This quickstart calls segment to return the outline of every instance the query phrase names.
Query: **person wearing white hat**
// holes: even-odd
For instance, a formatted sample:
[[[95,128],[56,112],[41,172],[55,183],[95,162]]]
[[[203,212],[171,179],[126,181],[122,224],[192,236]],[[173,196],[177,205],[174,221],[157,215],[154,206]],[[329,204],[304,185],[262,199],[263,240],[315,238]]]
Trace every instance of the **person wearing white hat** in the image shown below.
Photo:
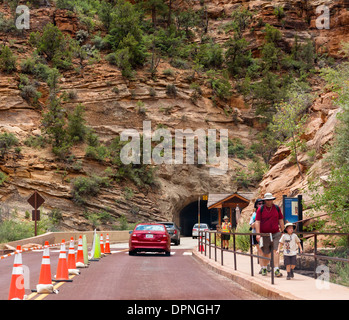
[[[256,220],[255,225],[257,233],[271,233],[273,241],[273,248],[271,248],[271,240],[269,235],[261,237],[260,234],[256,236],[257,241],[260,241],[260,247],[262,251],[262,256],[270,258],[272,249],[274,253],[274,270],[276,278],[283,276],[279,269],[279,257],[277,253],[280,237],[281,239],[281,233],[284,229],[284,225],[283,216],[279,207],[272,202],[276,199],[271,193],[266,193],[263,199],[265,204],[263,206],[259,207],[256,213]],[[262,267],[262,275],[265,276],[267,275],[267,268],[268,260],[264,259],[260,259],[260,263]]]
[[[293,270],[295,268],[296,262],[297,249],[299,248],[300,253],[302,253],[302,249],[301,242],[297,235],[293,233],[296,227],[293,223],[286,223],[284,232],[285,232],[282,236],[280,240],[279,245],[277,252],[279,253],[283,245],[284,247],[283,253],[284,257],[284,264],[286,267],[287,275],[286,280],[290,280],[294,277]]]
[[[232,228],[232,226],[230,222],[229,223],[229,218],[226,216],[225,215],[223,219],[224,221],[222,224],[221,230],[222,234],[221,235],[222,245],[224,249],[228,250],[229,248],[230,233]]]

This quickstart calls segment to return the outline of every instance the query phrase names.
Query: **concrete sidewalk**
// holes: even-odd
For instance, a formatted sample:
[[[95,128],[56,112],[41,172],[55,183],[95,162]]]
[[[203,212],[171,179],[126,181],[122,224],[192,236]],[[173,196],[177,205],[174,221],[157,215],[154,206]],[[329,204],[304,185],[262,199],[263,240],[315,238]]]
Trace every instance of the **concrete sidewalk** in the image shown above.
[[[210,269],[238,283],[247,289],[256,293],[269,299],[306,300],[349,300],[349,288],[347,287],[319,280],[306,276],[295,273],[293,280],[286,280],[286,270],[281,269],[282,277],[278,278],[274,277],[274,283],[272,286],[270,272],[266,277],[259,274],[260,267],[257,263],[257,259],[253,257],[254,276],[251,276],[251,257],[237,254],[236,258],[237,264],[237,270],[234,270],[234,254],[231,252],[223,251],[223,260],[224,266],[221,265],[221,250],[217,248],[217,261],[215,261],[214,251],[211,247],[211,259],[209,259],[209,252],[210,248],[207,246],[206,257],[205,252],[199,253],[196,246],[193,250],[193,257],[205,265]]]

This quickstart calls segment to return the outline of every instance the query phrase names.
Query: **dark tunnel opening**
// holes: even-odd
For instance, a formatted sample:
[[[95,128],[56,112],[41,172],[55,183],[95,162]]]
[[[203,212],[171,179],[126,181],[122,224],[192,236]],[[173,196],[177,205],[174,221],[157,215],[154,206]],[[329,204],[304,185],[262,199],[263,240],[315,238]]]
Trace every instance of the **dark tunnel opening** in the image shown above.
[[[180,213],[180,218],[181,236],[192,236],[192,229],[195,223],[198,223],[198,201],[194,201],[182,209]],[[210,229],[215,229],[217,223],[218,217],[218,213],[216,209],[209,210],[207,207],[207,201],[201,199],[200,204],[200,223],[207,223]]]

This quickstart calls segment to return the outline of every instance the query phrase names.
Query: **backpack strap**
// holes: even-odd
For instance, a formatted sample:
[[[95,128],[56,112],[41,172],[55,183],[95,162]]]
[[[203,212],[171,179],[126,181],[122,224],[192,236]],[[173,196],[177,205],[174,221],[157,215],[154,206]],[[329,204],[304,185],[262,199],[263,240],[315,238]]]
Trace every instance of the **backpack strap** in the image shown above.
[[[281,213],[281,210],[279,206],[275,204],[274,205],[279,213]],[[264,205],[262,205],[260,209],[261,211],[261,213],[260,211],[261,215],[264,209]]]
[[[277,209],[278,212],[281,213],[281,210],[279,206],[274,204]]]

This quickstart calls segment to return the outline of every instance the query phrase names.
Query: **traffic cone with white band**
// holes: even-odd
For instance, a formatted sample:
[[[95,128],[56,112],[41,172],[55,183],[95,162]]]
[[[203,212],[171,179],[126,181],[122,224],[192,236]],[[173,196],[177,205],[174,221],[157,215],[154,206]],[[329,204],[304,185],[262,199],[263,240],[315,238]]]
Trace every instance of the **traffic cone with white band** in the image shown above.
[[[12,273],[11,280],[10,289],[9,293],[8,300],[24,300],[25,298],[24,277],[24,271],[22,263],[22,257],[21,253],[22,251],[21,246],[17,246],[16,254],[15,255]]]
[[[56,275],[54,281],[59,282],[71,282],[74,280],[69,279],[69,273],[68,269],[66,253],[65,246],[65,241],[63,238],[61,245],[60,251],[59,258]]]
[[[109,234],[107,234],[106,237],[106,241],[104,253],[107,254],[111,254],[110,247],[109,238]]]
[[[81,234],[79,237],[78,243],[78,247],[76,261],[76,267],[79,268],[83,268],[88,266],[84,264],[84,259],[83,242]]]
[[[73,237],[71,237],[69,249],[68,254],[68,273],[71,274],[79,275],[80,273],[81,272],[77,269],[76,268],[75,249],[74,248],[74,241]]]
[[[36,287],[36,291],[39,293],[51,293],[55,292],[53,288],[51,277],[50,255],[49,250],[49,245],[48,241],[46,241],[44,247],[43,255],[40,273],[39,280],[39,281]]]
[[[103,234],[101,234],[100,239],[100,247],[101,255],[104,256],[105,252],[104,247]]]

